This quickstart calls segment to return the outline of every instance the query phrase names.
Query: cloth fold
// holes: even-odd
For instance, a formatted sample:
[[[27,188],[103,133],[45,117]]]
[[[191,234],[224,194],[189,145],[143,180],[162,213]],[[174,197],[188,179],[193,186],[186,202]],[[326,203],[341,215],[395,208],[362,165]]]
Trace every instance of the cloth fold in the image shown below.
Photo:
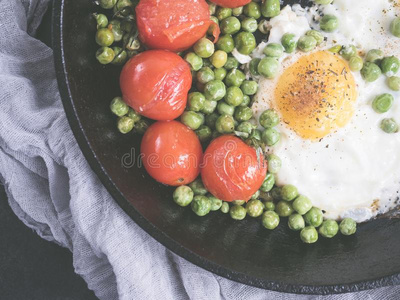
[[[0,0],[0,179],[6,190],[10,206],[25,225],[33,229],[43,238],[67,248],[72,252],[75,272],[81,275],[99,299],[293,299],[398,299],[400,287],[392,287],[346,295],[318,296],[298,296],[268,291],[236,283],[208,272],[175,255],[148,235],[125,214],[111,197],[87,164],[70,129],[61,102],[56,80],[52,50],[34,37],[50,0]]]

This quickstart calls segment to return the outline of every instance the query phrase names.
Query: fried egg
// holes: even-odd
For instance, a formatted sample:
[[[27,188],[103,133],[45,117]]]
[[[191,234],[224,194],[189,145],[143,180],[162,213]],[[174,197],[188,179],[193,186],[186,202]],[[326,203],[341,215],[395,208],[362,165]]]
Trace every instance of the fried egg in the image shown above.
[[[278,144],[266,149],[282,158],[282,167],[277,176],[277,185],[294,184],[301,194],[308,196],[314,205],[324,211],[326,218],[340,219],[346,217],[351,217],[359,222],[365,221],[392,208],[397,205],[400,188],[400,133],[392,134],[385,133],[379,126],[383,118],[393,118],[400,124],[400,92],[393,92],[387,87],[385,75],[372,83],[366,83],[358,72],[351,72],[347,62],[340,55],[329,52],[329,48],[337,44],[344,45],[355,44],[361,55],[374,48],[381,49],[387,55],[394,55],[400,58],[400,40],[391,35],[388,28],[391,21],[400,11],[398,3],[387,0],[335,0],[332,5],[319,6],[303,9],[298,5],[284,8],[280,15],[270,20],[270,34],[268,42],[279,42],[284,33],[292,33],[299,37],[311,28],[318,29],[318,20],[322,14],[335,14],[339,19],[340,25],[337,31],[326,35],[326,39],[315,51],[308,53],[299,52],[281,57],[281,73],[274,79],[259,79],[259,89],[252,107],[256,119],[267,108],[274,108],[280,115],[281,121],[277,128],[281,135],[281,139]],[[388,92],[396,98],[393,106],[387,113],[379,114],[374,111],[371,104],[375,96]],[[254,53],[254,57],[261,57],[266,43],[261,43]]]

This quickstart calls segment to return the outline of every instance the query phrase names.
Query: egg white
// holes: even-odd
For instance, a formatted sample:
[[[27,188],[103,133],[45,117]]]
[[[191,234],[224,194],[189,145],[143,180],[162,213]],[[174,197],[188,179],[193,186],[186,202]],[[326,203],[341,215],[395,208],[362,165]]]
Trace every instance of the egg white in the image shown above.
[[[280,143],[266,150],[276,154],[282,159],[283,165],[277,176],[277,185],[292,184],[298,187],[300,193],[309,197],[314,205],[325,211],[325,217],[337,219],[351,217],[360,222],[367,220],[394,207],[398,201],[400,186],[400,134],[387,134],[381,130],[380,123],[383,118],[393,118],[400,124],[400,92],[393,92],[387,86],[385,76],[381,76],[376,82],[366,84],[358,71],[353,73],[357,85],[358,97],[356,102],[354,116],[348,124],[318,141],[304,140],[282,122],[276,127],[281,134]],[[289,32],[299,37],[311,28],[318,28],[317,21],[320,16],[319,12],[337,15],[340,21],[339,31],[327,35],[327,39],[318,50],[328,49],[337,43],[343,45],[355,44],[360,51],[366,52],[374,47],[384,51],[385,55],[394,55],[400,58],[400,40],[392,36],[388,30],[390,22],[395,16],[396,10],[389,0],[335,0],[332,5],[320,6],[304,9],[299,6],[287,7],[282,10],[281,14],[270,21],[270,33],[269,42],[279,42],[284,33]],[[252,107],[256,119],[265,110],[270,107],[275,88],[281,79],[278,75],[275,80],[260,79],[258,92]],[[371,104],[375,96],[390,92],[395,98],[395,102],[389,113],[377,114],[372,108]],[[305,53],[298,52],[295,54],[281,57],[282,71],[300,58]],[[261,43],[252,56],[262,58],[262,49],[268,43]]]

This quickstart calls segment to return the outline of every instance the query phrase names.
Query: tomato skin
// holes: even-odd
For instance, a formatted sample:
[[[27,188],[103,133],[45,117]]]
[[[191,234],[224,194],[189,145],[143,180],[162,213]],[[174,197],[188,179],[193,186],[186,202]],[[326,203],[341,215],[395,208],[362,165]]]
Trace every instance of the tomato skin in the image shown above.
[[[191,87],[192,81],[192,77],[190,67],[181,57],[174,53],[162,50],[150,50],[137,55],[130,59],[123,68],[120,78],[120,85],[125,102],[140,114],[151,119],[158,120],[172,120],[180,116],[183,112],[186,105],[188,92]]]
[[[173,186],[178,186],[190,183],[196,179],[200,172],[200,166],[203,155],[202,147],[196,133],[178,121],[160,121],[151,125],[144,134],[141,144],[141,149],[142,161],[145,168],[149,175],[159,182]]]
[[[163,49],[177,52],[185,50],[191,47],[194,43],[205,35],[211,23],[208,5],[205,0],[141,0],[136,8],[137,24],[141,41],[149,47],[155,49]]]
[[[212,2],[220,6],[228,8],[235,8],[246,5],[247,4],[251,2],[251,0],[209,0]]]
[[[225,135],[213,140],[205,151],[202,165],[201,174],[203,183],[209,192],[219,199],[230,202],[236,200],[243,200],[248,201],[251,197],[261,186],[265,178],[267,170],[267,166],[261,154],[260,157],[260,163],[258,162],[256,150],[246,144],[238,138],[233,136]]]

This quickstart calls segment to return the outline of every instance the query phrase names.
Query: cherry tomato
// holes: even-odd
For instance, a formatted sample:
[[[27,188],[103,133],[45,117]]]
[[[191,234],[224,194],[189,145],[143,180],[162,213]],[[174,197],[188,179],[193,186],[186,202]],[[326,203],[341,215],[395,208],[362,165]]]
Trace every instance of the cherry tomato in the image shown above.
[[[212,2],[220,6],[228,8],[234,8],[238,7],[243,6],[251,2],[253,0],[209,0]]]
[[[195,132],[190,129],[178,121],[159,121],[150,126],[144,134],[141,144],[142,162],[149,175],[159,182],[173,186],[177,186],[187,184],[195,180],[199,174],[203,153],[200,142]]]
[[[222,200],[226,201],[243,200],[248,201],[251,197],[261,186],[265,178],[267,170],[267,166],[262,154],[257,158],[256,150],[246,144],[240,139],[234,136],[224,135],[213,140],[205,151],[201,170],[201,174],[203,183],[210,193]]]
[[[142,42],[152,49],[163,49],[173,51],[182,51],[191,47],[194,43],[205,35],[209,27],[213,23],[210,19],[210,14],[208,5],[205,0],[166,0],[162,1],[158,0],[141,0],[136,8],[137,25],[139,30],[139,36]]]
[[[155,120],[172,120],[180,116],[185,108],[187,100],[187,95],[192,83],[192,79],[190,67],[181,57],[174,53],[162,50],[150,50],[137,55],[128,61],[121,72],[120,81],[120,85],[124,99],[128,105],[142,115]]]

